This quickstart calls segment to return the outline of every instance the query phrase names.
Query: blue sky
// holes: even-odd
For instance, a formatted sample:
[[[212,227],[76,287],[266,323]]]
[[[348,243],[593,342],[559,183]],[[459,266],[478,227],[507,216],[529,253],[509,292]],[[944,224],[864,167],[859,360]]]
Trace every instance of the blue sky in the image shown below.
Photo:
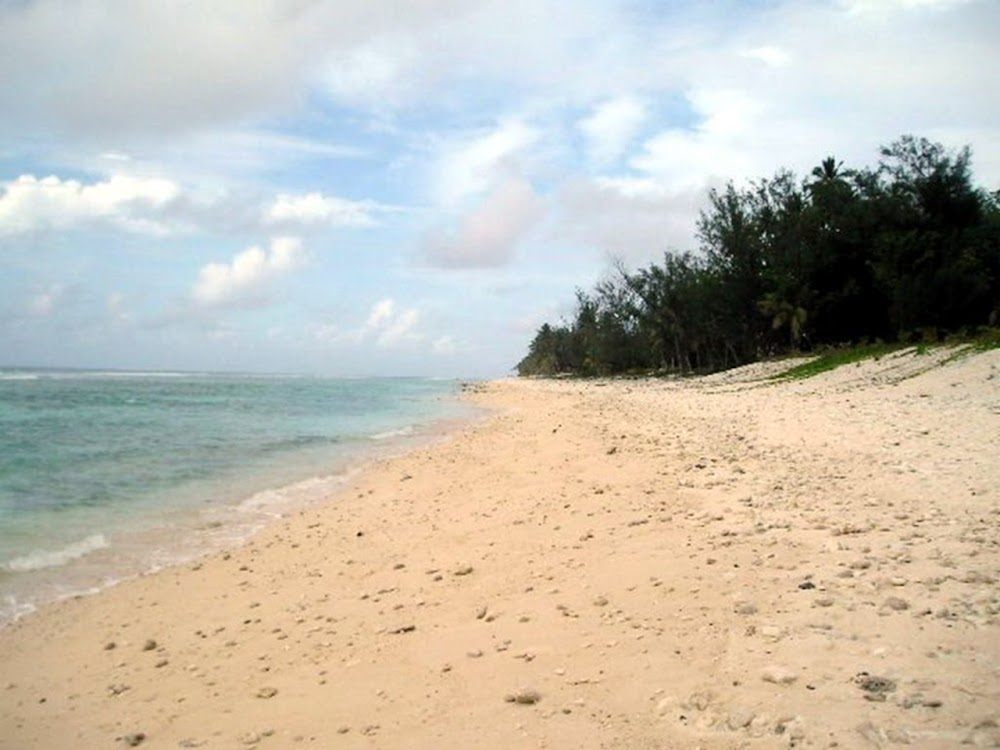
[[[770,175],[782,165],[803,174],[829,154],[854,165],[875,163],[879,146],[909,132],[956,147],[971,145],[977,183],[996,189],[1000,182],[1000,5],[992,0],[833,0],[826,2],[616,2],[612,0],[415,0],[411,2],[308,0],[165,2],[161,0],[0,0],[0,365],[303,372],[332,375],[415,374],[469,377],[505,375],[523,354],[537,326],[571,311],[576,287],[590,288],[619,257],[631,268],[657,260],[668,249],[695,249],[694,224],[709,187]]]

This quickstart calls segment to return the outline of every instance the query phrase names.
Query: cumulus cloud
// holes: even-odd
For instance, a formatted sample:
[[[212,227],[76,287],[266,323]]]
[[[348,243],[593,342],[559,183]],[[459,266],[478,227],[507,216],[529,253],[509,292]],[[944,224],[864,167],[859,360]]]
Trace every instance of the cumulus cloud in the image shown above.
[[[330,196],[326,196],[318,192],[313,192],[301,195],[280,194],[264,211],[264,221],[268,223],[290,223],[323,224],[333,226],[370,227],[376,224],[373,213],[380,209],[375,203],[363,201],[352,201]]]
[[[526,167],[534,162],[530,152],[543,134],[540,129],[519,118],[501,120],[492,128],[443,139],[438,145],[438,156],[430,186],[430,194],[443,218],[424,235],[421,246],[424,257],[434,266],[450,268],[487,268],[505,265],[513,258],[517,245],[538,222],[544,213],[544,202],[525,175]]]
[[[635,136],[647,119],[647,109],[642,101],[632,96],[623,96],[600,103],[590,115],[579,122],[578,127],[585,137],[590,160],[600,165],[606,165],[615,161],[626,151]]]
[[[490,130],[447,140],[442,143],[432,190],[438,202],[446,206],[454,206],[471,197],[477,196],[490,189],[499,177],[513,169],[516,163],[516,157],[537,141],[541,135],[540,131],[519,119],[510,119],[501,122]]]
[[[645,142],[641,153],[630,160],[630,165],[639,172],[655,176],[671,189],[682,189],[704,186],[711,177],[734,177],[757,176],[752,173],[753,162],[747,148],[747,137],[757,130],[766,111],[766,105],[749,93],[738,90],[697,90],[689,93],[688,99],[701,120],[695,128],[669,128]]]
[[[23,175],[14,180],[3,183],[0,198],[0,234],[14,234],[52,228],[63,229],[86,223],[105,223],[127,231],[154,235],[168,233],[168,228],[159,218],[163,210],[180,195],[180,187],[170,180],[117,175],[103,181],[86,184],[76,180],[64,180],[52,175],[41,179],[32,175]]]
[[[518,246],[544,215],[544,202],[526,179],[516,175],[509,175],[481,202],[463,216],[455,229],[436,228],[424,238],[423,249],[427,260],[433,265],[446,268],[485,268],[501,266],[511,261]]]
[[[381,328],[391,320],[395,312],[395,305],[394,300],[390,298],[386,298],[376,303],[372,308],[367,321],[362,331],[366,333],[379,330]]]
[[[191,297],[195,304],[202,307],[250,306],[262,303],[267,285],[274,279],[299,267],[302,262],[302,243],[297,237],[280,237],[272,240],[268,252],[255,245],[239,253],[228,263],[210,263],[201,268],[191,292]]]
[[[364,322],[353,328],[344,328],[336,324],[327,322],[316,324],[312,329],[312,336],[315,341],[328,345],[349,344],[358,345],[368,341],[380,349],[398,349],[424,340],[426,336],[417,329],[422,316],[416,308],[400,308],[393,298],[383,298],[373,304]]]
[[[415,330],[420,318],[419,312],[414,308],[398,309],[395,302],[392,298],[385,298],[374,304],[364,325],[360,331],[358,337],[361,341],[372,337],[379,348],[391,349],[405,343],[419,341],[424,337]]]
[[[393,348],[403,343],[423,340],[423,335],[414,331],[421,317],[416,309],[407,309],[401,311],[395,316],[387,321],[383,328],[379,330],[376,344],[381,348]]]

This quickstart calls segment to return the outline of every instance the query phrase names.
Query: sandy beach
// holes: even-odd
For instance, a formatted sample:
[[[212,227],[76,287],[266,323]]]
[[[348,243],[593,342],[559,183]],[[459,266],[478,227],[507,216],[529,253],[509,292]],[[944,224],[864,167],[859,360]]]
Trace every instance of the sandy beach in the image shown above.
[[[692,381],[498,381],[474,387],[466,396],[496,413],[438,444],[374,464],[329,502],[276,522],[241,548],[45,608],[0,631],[0,748],[523,748],[939,748],[1000,746],[1000,350],[954,359],[943,351],[894,355],[800,381],[767,380],[785,365],[757,365]]]

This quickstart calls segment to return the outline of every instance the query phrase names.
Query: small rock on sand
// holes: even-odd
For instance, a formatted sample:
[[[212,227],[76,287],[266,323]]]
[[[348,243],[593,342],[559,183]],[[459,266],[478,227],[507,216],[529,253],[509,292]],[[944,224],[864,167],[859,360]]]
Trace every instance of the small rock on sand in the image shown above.
[[[795,682],[798,678],[798,674],[786,667],[775,665],[770,665],[762,670],[761,676],[764,681],[781,685],[787,685]]]
[[[865,698],[870,701],[877,702],[884,702],[886,698],[886,694],[895,691],[896,687],[896,681],[889,678],[870,674],[863,672],[856,676],[855,682],[865,694]]]
[[[271,687],[262,687],[256,692],[256,697],[264,699],[268,699],[274,697],[278,692],[277,688]]]
[[[141,744],[146,739],[146,735],[142,732],[127,734],[122,739],[123,743],[130,747],[135,747]]]
[[[514,693],[506,695],[504,699],[506,702],[524,705],[532,705],[538,703],[541,698],[541,694],[536,690],[528,688],[523,688]]]
[[[730,730],[735,731],[749,726],[755,717],[755,713],[751,710],[747,708],[738,708],[731,711],[725,722]]]

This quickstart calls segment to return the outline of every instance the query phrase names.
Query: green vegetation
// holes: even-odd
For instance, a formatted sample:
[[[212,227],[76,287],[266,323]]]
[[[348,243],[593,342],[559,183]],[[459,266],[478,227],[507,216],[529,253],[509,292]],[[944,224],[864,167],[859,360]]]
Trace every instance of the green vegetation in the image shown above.
[[[517,369],[521,375],[596,375],[710,372],[785,353],[885,341],[887,346],[936,342],[955,332],[975,333],[1000,322],[1000,193],[973,186],[968,148],[952,154],[940,145],[906,135],[883,150],[876,168],[847,169],[832,157],[824,160],[802,182],[786,169],[739,190],[731,183],[721,190],[711,190],[697,225],[698,252],[667,253],[663,262],[632,272],[619,265],[614,276],[589,292],[577,291],[577,309],[570,320],[541,326]],[[818,359],[815,367],[837,366],[833,352]]]
[[[985,331],[971,341],[970,346],[973,351],[982,352],[1000,348],[1000,328],[992,328]]]
[[[846,364],[856,363],[869,359],[877,359],[907,347],[899,343],[892,344],[878,343],[848,348],[834,349],[823,353],[815,358],[789,369],[777,375],[775,379],[805,379],[829,371]],[[923,353],[918,347],[918,354]]]
[[[973,335],[962,333],[950,335],[942,340],[927,340],[914,345],[901,342],[886,343],[882,342],[863,344],[858,346],[834,348],[818,353],[816,357],[775,375],[773,379],[805,379],[837,368],[843,365],[861,362],[870,359],[878,360],[883,357],[912,347],[916,356],[928,354],[934,349],[946,348],[950,350],[950,354],[938,362],[942,364],[960,359],[970,354],[1000,348],[1000,328],[987,328]],[[929,336],[931,332],[924,332]]]

